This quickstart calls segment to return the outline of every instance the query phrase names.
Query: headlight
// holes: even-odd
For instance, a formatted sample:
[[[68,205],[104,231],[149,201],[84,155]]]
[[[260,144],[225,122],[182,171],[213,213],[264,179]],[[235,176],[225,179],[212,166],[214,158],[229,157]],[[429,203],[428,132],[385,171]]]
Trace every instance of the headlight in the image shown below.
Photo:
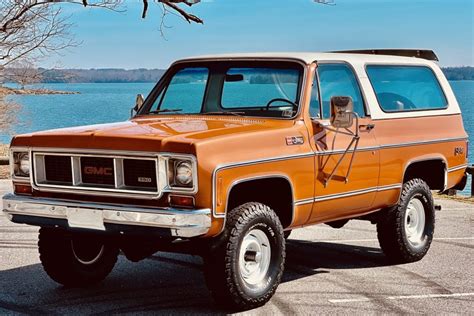
[[[168,183],[169,187],[173,190],[184,191],[189,191],[194,189],[196,185],[196,166],[194,161],[185,157],[171,157],[167,159],[168,167]]]
[[[193,176],[193,172],[191,163],[187,161],[181,161],[176,164],[175,175],[176,184],[184,186],[188,186],[192,184]]]
[[[30,173],[30,164],[29,153],[27,152],[14,152],[13,155],[13,167],[14,175],[18,177],[29,177]]]

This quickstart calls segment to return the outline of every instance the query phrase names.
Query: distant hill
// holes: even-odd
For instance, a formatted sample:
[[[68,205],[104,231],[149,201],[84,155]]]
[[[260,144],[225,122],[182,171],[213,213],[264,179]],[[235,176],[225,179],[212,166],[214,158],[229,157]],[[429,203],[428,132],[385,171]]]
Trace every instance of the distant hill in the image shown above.
[[[160,69],[135,69],[131,70],[121,69],[55,69],[49,70],[40,68],[39,70],[42,74],[42,82],[45,83],[130,83],[135,82],[139,83],[144,82],[157,82],[166,70]]]
[[[157,82],[161,77],[165,71],[164,69],[135,69],[131,70],[121,69],[72,69],[48,70],[39,68],[43,77],[42,82],[47,83],[116,83],[149,82]],[[474,80],[474,67],[446,67],[448,68],[441,68],[449,80]]]
[[[442,68],[442,69],[448,80],[474,80],[474,67],[449,67],[445,68]]]

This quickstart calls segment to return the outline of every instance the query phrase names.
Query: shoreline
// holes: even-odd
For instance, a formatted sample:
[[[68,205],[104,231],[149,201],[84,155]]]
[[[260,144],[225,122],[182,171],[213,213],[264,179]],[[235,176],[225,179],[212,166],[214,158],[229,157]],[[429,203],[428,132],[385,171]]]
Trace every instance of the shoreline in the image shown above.
[[[79,92],[73,91],[62,91],[58,90],[42,89],[18,89],[6,87],[0,87],[0,98],[4,97],[8,95],[59,95],[80,94]]]

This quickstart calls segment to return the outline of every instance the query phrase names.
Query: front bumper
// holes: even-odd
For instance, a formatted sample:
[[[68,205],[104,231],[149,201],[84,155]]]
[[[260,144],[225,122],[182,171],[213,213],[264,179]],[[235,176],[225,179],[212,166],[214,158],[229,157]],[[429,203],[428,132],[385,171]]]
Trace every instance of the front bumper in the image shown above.
[[[170,208],[150,208],[105,204],[98,204],[83,202],[58,200],[8,194],[3,197],[3,210],[11,221],[22,223],[42,226],[41,222],[48,226],[61,226],[73,229],[85,229],[99,231],[107,231],[113,229],[122,232],[121,228],[128,231],[130,227],[155,228],[164,229],[173,237],[182,237],[186,238],[199,236],[207,233],[211,225],[211,209],[203,209],[189,210]]]

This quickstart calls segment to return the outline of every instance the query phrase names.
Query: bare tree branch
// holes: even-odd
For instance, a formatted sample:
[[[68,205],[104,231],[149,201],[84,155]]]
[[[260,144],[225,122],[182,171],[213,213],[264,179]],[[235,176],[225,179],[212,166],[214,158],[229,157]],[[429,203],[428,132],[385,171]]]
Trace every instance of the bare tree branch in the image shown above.
[[[171,8],[178,13],[189,23],[195,22],[196,23],[203,24],[203,20],[196,16],[185,11],[175,4],[170,1],[169,2],[165,0],[160,0],[163,4]],[[179,1],[185,3],[189,5],[192,5],[187,3],[186,2],[186,1]]]
[[[148,8],[148,2],[147,0],[143,0],[143,10],[142,17],[143,19],[147,16],[146,15]]]

